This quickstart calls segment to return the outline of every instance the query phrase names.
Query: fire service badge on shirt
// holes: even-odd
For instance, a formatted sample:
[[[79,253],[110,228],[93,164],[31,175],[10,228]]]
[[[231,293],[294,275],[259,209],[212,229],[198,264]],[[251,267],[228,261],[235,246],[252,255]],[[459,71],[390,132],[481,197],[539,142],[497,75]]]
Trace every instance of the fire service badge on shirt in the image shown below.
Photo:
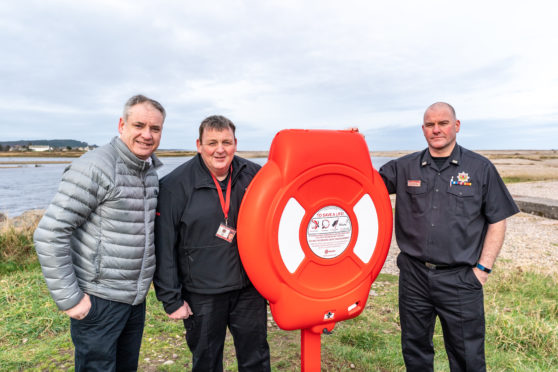
[[[459,172],[457,176],[457,180],[454,180],[454,179],[453,175],[450,181],[450,188],[453,184],[454,185],[471,186],[472,184],[473,183],[469,182],[470,178],[467,172]]]

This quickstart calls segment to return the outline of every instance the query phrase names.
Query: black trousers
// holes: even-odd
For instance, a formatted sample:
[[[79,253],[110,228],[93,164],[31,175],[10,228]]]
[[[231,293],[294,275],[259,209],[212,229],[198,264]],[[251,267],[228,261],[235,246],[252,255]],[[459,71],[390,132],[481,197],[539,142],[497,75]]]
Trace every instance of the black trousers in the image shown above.
[[[193,366],[192,371],[223,371],[223,352],[227,326],[233,336],[239,371],[271,371],[269,348],[267,341],[267,308],[265,299],[251,286],[243,289],[215,295],[209,295],[190,293],[186,299],[191,308],[194,315],[184,321],[186,332],[186,340],[189,348],[193,355]]]
[[[71,319],[71,335],[75,348],[75,371],[136,371],[138,367],[138,361],[145,320],[145,301],[141,304],[135,306],[103,299],[90,295],[91,303],[91,308],[87,316],[81,320]]]
[[[397,263],[400,270],[399,289],[399,306],[402,334],[401,339],[403,355],[407,371],[433,371],[434,350],[432,340],[437,315],[442,325],[445,346],[451,371],[486,371],[484,347],[485,326],[482,284],[477,279],[471,267],[467,266],[441,270],[429,269],[422,263],[402,253],[398,256]]]

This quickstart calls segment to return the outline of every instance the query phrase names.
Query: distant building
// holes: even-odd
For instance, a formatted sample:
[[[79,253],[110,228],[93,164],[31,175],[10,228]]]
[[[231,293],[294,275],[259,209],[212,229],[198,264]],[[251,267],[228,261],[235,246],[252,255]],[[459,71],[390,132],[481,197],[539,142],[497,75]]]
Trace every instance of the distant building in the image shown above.
[[[52,149],[52,147],[47,145],[30,145],[29,148],[29,150],[33,151],[42,152],[47,151],[51,151]]]

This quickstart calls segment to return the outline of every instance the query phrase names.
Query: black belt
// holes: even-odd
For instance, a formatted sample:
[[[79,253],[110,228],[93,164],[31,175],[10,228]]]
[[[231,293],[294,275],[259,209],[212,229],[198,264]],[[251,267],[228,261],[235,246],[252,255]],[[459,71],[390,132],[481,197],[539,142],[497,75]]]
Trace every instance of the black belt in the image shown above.
[[[441,264],[437,264],[425,261],[423,261],[415,257],[405,254],[408,257],[424,265],[429,269],[435,270],[439,270],[452,269],[467,266],[469,265],[461,264],[451,265]]]
[[[444,265],[436,264],[429,262],[423,261],[419,261],[422,263],[428,268],[434,270],[439,270],[450,269],[460,267],[464,265]]]

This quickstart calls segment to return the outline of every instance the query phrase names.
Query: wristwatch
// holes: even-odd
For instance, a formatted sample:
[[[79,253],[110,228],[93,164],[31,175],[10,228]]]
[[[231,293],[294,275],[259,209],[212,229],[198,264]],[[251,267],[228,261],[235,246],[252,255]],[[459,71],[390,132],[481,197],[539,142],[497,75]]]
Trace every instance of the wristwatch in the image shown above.
[[[476,267],[480,270],[485,272],[489,274],[492,272],[492,269],[487,268],[479,263],[477,263]]]

